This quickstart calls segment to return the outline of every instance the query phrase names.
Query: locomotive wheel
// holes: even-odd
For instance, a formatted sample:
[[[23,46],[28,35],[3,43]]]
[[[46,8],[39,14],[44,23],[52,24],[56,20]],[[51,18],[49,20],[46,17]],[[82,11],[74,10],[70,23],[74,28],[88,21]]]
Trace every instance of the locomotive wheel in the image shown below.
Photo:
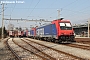
[[[60,39],[58,43],[62,43],[62,41]]]
[[[39,40],[39,37],[37,37],[37,40]]]
[[[47,38],[45,36],[44,41],[47,41]]]
[[[50,38],[47,38],[47,41],[50,42]]]
[[[51,42],[54,42],[55,40],[56,39],[51,39]]]
[[[41,40],[39,37],[38,40]]]
[[[60,41],[56,40],[55,39],[55,43],[58,43]]]
[[[51,40],[47,39],[48,42],[51,42],[49,41]]]

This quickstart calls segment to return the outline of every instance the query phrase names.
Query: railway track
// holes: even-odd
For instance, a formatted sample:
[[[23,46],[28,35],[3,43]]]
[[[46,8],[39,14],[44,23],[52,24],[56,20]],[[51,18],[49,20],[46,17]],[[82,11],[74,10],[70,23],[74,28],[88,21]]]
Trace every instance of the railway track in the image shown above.
[[[30,52],[32,53],[30,54],[34,54],[39,57],[43,59],[41,60],[56,60],[52,57],[51,57],[48,55],[44,53],[39,51],[39,50],[32,46],[30,46],[26,43],[22,41],[23,42],[19,41],[22,43],[19,43],[14,40],[12,41],[20,47]],[[40,53],[37,53],[38,52]]]
[[[35,41],[28,39],[20,38],[22,39],[18,38],[13,38],[15,39],[11,39],[7,40],[7,44],[8,48],[12,51],[13,55],[17,58],[14,59],[19,60],[32,60],[30,59],[37,60],[83,60],[85,59],[76,56],[68,53],[69,52],[65,52],[58,50],[55,49],[42,44],[38,43]],[[71,46],[71,44],[65,44],[67,45],[73,47],[77,45],[82,46],[82,45],[85,46],[83,45],[85,44],[81,44],[77,43],[79,44],[74,44]],[[87,46],[89,45],[85,45],[86,46],[83,48],[81,49],[87,49],[85,48]],[[79,48],[81,47],[76,47]],[[88,49],[89,51],[89,48]]]
[[[17,58],[13,55],[8,46],[8,45],[7,41],[11,38],[6,38],[2,40],[2,44],[0,44],[0,60],[17,60]]]
[[[76,43],[72,43],[68,44],[62,44],[64,45],[72,47],[78,48],[86,50],[90,50],[90,45],[86,44]]]
[[[76,60],[74,59],[80,60],[84,60],[81,58],[70,54],[57,50],[52,48],[41,44],[27,39],[25,40],[26,39],[22,39],[22,40],[31,46],[32,45],[33,46],[40,51],[41,51],[49,55],[54,58],[56,59],[54,60],[64,60],[62,59],[68,60],[66,59],[71,60]],[[38,53],[40,52],[35,52]]]
[[[22,47],[18,45],[14,42],[14,38],[13,40],[8,40],[8,44],[11,48],[14,53],[15,56],[17,56],[17,60],[29,60],[33,59],[38,60],[47,60],[43,58],[42,58],[39,56],[28,50],[23,47]]]
[[[76,41],[79,43],[85,44],[89,44],[90,46],[90,41],[79,41],[81,42]]]
[[[8,40],[7,38],[6,44],[9,49],[13,54],[16,58],[17,60],[21,60],[21,59],[14,51],[10,46],[8,43],[9,38]]]

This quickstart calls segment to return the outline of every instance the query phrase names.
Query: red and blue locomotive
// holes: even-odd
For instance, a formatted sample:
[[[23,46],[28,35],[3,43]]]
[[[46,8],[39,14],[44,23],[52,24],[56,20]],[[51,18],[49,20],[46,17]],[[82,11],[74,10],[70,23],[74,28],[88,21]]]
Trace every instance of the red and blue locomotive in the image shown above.
[[[50,24],[43,26],[35,28],[30,31],[34,32],[29,34],[33,36],[31,37],[37,38],[35,39],[40,39],[48,41],[59,42],[70,41],[74,41],[74,31],[71,24],[69,20],[66,20],[59,19],[52,21],[51,24]]]

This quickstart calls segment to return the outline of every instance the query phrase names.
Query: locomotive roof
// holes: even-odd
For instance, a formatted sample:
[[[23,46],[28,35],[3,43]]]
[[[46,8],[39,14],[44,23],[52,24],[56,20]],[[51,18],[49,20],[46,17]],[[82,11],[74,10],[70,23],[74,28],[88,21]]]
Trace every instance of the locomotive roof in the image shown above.
[[[59,22],[70,22],[70,20],[55,20],[51,22],[54,23],[58,21]]]
[[[38,27],[35,28],[38,28],[43,27],[51,24],[51,23],[47,24],[44,24]]]

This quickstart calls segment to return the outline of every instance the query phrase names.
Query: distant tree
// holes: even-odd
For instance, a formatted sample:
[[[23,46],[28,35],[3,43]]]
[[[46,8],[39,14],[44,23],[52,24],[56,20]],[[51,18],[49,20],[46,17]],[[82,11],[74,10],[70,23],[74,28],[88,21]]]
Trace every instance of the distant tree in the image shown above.
[[[7,31],[5,27],[4,28],[4,37],[8,36],[7,35]]]
[[[4,28],[4,37],[8,36],[7,35],[7,31],[5,27]],[[0,28],[0,38],[2,34],[2,28]]]

